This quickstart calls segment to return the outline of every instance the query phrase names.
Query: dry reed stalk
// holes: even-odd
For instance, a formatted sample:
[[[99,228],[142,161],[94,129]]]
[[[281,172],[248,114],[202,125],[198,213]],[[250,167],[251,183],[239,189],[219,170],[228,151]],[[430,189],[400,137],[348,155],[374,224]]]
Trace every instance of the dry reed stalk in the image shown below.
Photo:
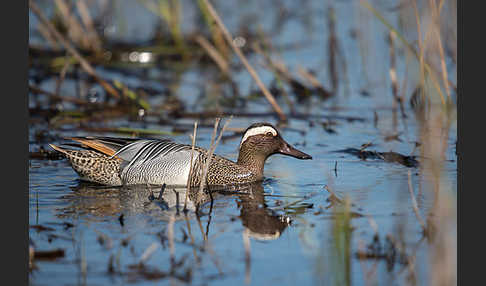
[[[208,26],[214,43],[218,49],[220,53],[224,56],[225,60],[229,58],[229,47],[226,45],[224,37],[221,30],[218,27],[214,22],[206,7],[202,1],[203,0],[197,0],[197,3],[200,10]]]
[[[364,277],[365,285],[377,285],[376,276],[376,262],[373,264],[372,269],[368,270],[368,269],[364,260],[365,259],[359,259],[357,260],[361,263],[360,264],[362,271]],[[359,239],[361,240],[358,240],[358,254],[360,258],[362,254],[366,253],[366,248],[363,240]],[[373,278],[373,281],[371,281],[371,278]]]
[[[251,248],[249,234],[249,229],[245,228],[242,235],[245,252],[245,284],[249,285],[251,281],[251,254]]]
[[[175,219],[174,215],[171,215],[169,219],[169,221],[167,230],[168,244],[169,242],[170,258],[171,266],[174,265],[175,261],[175,253],[174,234],[174,227]]]
[[[44,14],[37,5],[31,0],[29,0],[29,5],[30,9],[34,12],[40,21],[40,24],[45,26],[57,39],[64,47],[68,52],[72,54],[75,59],[80,63],[81,67],[101,85],[110,95],[120,98],[120,95],[117,90],[106,81],[100,77],[98,75],[95,70],[79,53],[69,42],[64,36],[60,34],[54,26],[48,20]]]
[[[425,223],[420,215],[418,208],[417,202],[415,198],[413,189],[412,184],[411,176],[411,172],[412,171],[408,170],[408,187],[411,197],[413,209],[418,221],[419,221],[420,224],[424,234],[426,234],[427,228]]]
[[[230,76],[229,69],[229,65],[225,58],[221,55],[217,49],[206,39],[203,36],[197,35],[195,39],[198,44],[203,48],[214,61],[223,73],[223,74],[229,78]]]
[[[261,49],[260,44],[259,46],[256,42],[252,47],[255,52],[263,56],[265,61],[264,66],[266,68],[273,72],[275,76],[279,83],[283,80],[289,84],[293,89],[295,85],[306,87],[302,84],[289,72],[287,67],[283,61],[279,60],[275,60],[270,57],[268,53]],[[282,87],[282,95],[284,95],[284,98],[289,107],[290,112],[295,115],[293,104],[290,99],[285,89]]]
[[[48,29],[41,25],[38,25],[37,28],[40,33],[44,39],[48,42],[53,50],[57,51],[61,49],[60,45],[56,42],[54,38],[51,34]]]
[[[288,69],[284,62],[280,60],[275,60],[270,57],[268,52],[265,52],[256,42],[252,47],[255,52],[263,56],[265,60],[265,67],[272,71],[275,75],[277,79],[281,78],[289,84],[293,89],[297,86],[301,86],[305,88],[311,90],[307,87],[291,74]],[[314,89],[319,92],[322,97],[325,98],[332,96],[331,92],[324,88],[324,87],[317,79],[314,75],[313,75],[306,69],[301,66],[298,67],[298,72],[303,78],[307,80]],[[293,104],[289,98],[286,91],[282,87],[282,93],[287,101],[290,110],[292,114],[295,114]]]
[[[98,35],[94,26],[94,22],[93,21],[86,3],[85,0],[77,0],[76,3],[77,8],[81,19],[86,30],[90,45],[96,52],[98,52],[102,51],[102,46],[101,41]]]
[[[211,259],[218,271],[219,275],[223,275],[223,271],[222,270],[221,265],[217,257],[215,252],[212,248],[206,236],[205,245],[205,249],[210,256]]]
[[[191,189],[191,184],[193,164],[193,160],[195,144],[196,138],[198,121],[195,121],[194,124],[194,129],[192,138],[191,155],[190,165],[189,174],[187,182],[187,186],[185,198],[184,207],[184,212],[188,211],[187,210],[187,202],[189,193]]]
[[[430,285],[444,285],[448,286],[457,285],[457,222],[456,211],[454,204],[454,199],[448,194],[441,194],[439,196],[440,201],[437,205],[436,210],[436,214],[432,220],[433,225],[435,225],[436,234],[433,239],[430,262],[431,264],[430,268],[431,270]]]
[[[259,44],[255,43],[252,47],[255,52],[263,56],[266,63],[266,66],[273,72],[278,74],[276,75],[283,77],[285,81],[290,81],[293,77],[288,70],[288,69],[285,64],[285,63],[280,60],[274,60],[269,56],[268,52],[266,52],[261,48]]]
[[[417,29],[418,41],[417,43],[419,51],[418,55],[420,70],[420,86],[423,88],[425,85],[425,81],[424,60],[424,52],[422,36],[422,32],[419,13],[418,10],[416,0],[411,0],[412,3],[416,20]],[[420,95],[423,96],[423,93]]]
[[[303,77],[305,79],[316,89],[320,90],[325,96],[326,97],[328,97],[332,95],[331,92],[330,92],[324,88],[324,87],[313,74],[303,67],[299,65],[298,67],[298,71],[299,75]]]
[[[70,61],[65,61],[65,63],[61,70],[59,77],[56,83],[56,87],[55,92],[56,95],[59,95],[61,86],[65,78],[66,73],[70,66]]]
[[[207,239],[207,237],[203,229],[203,227],[199,216],[197,212],[196,213],[196,217],[200,231],[204,241],[208,240]]]
[[[199,185],[199,189],[198,194],[202,194],[205,186],[207,174],[212,157],[213,152],[213,148],[217,132],[217,131],[221,118],[216,118],[215,122],[214,123],[213,131],[209,148],[207,150],[206,154],[207,160],[204,165],[201,180]]]
[[[29,91],[35,94],[43,94],[55,100],[59,100],[67,102],[70,102],[75,104],[84,105],[90,104],[90,102],[74,97],[68,97],[60,96],[57,94],[47,91],[44,90],[32,85],[29,85]]]
[[[198,263],[199,265],[199,259],[197,255],[196,249],[195,240],[192,234],[190,224],[189,219],[186,212],[185,219],[188,232],[188,234],[191,240],[191,244],[193,251],[194,258],[197,264]]]
[[[400,97],[402,101],[403,102],[405,98],[405,94],[407,89],[407,79],[408,81],[407,74],[408,76],[409,59],[408,54],[406,55],[405,66],[405,70],[403,78],[401,82],[401,86],[402,86],[400,94]]]
[[[395,36],[393,32],[391,30],[388,35],[389,35],[389,41],[390,63],[390,68],[389,72],[390,78],[392,85],[392,94],[395,100],[394,101],[393,107],[394,111],[396,109],[396,105],[399,101],[397,97],[398,97],[398,91],[399,89],[397,79],[396,66],[396,62],[394,46],[394,40]]]
[[[377,234],[378,236],[379,231],[378,233],[378,226],[376,222],[372,217],[371,215],[367,214],[365,214],[366,218],[367,216],[368,222],[370,226],[373,230],[376,236]]]
[[[148,247],[147,247],[141,256],[139,260],[139,264],[142,264],[146,262],[158,248],[159,246],[160,245],[154,242]]]
[[[396,35],[393,31],[389,31],[389,40],[390,62],[390,68],[389,73],[392,84],[392,94],[394,98],[393,109],[395,112],[396,108],[397,103],[399,105],[402,116],[402,118],[406,118],[406,116],[404,108],[402,99],[399,95],[399,88],[396,69],[396,60],[394,44],[394,40],[396,36]]]
[[[425,79],[426,75],[429,75],[435,88],[439,94],[442,104],[445,105],[445,100],[439,83],[437,77],[436,79],[435,73],[438,73],[433,66],[429,64],[425,58],[428,40],[432,35],[435,30],[433,25],[429,25],[425,33],[425,36],[422,40],[422,30],[420,22],[420,18],[417,6],[417,0],[412,1],[416,20],[418,37],[418,45],[419,51],[415,52],[419,60],[420,67],[421,81],[420,86],[423,87],[425,86]],[[421,92],[421,96],[424,97],[423,92]],[[430,100],[427,96],[427,99],[430,103]]]
[[[439,94],[443,105],[445,104],[445,100],[442,93],[441,88],[437,79],[436,78],[435,73],[440,73],[435,70],[434,66],[429,64],[425,58],[425,54],[427,53],[428,41],[431,37],[435,35],[435,29],[433,25],[428,25],[425,33],[425,37],[421,40],[422,35],[421,32],[422,31],[420,21],[420,17],[418,11],[416,0],[411,2],[414,4],[414,11],[416,19],[418,35],[419,35],[419,41],[418,45],[419,47],[419,51],[421,82],[421,87],[424,87],[426,74],[430,75],[432,82]],[[427,96],[427,99],[430,103],[430,100]],[[423,91],[422,94],[423,97]]]
[[[328,56],[329,66],[329,73],[331,77],[332,93],[335,94],[338,88],[338,82],[339,80],[336,65],[336,56],[338,47],[337,46],[337,38],[335,32],[335,15],[333,7],[329,7],[328,12],[328,24],[329,30],[328,45],[329,52]]]
[[[457,208],[455,204],[457,203],[450,185],[442,179],[444,167],[444,163],[447,159],[446,152],[448,147],[450,123],[447,111],[442,108],[432,107],[427,118],[419,121],[419,133],[421,145],[421,157],[427,158],[422,165],[422,172],[428,172],[424,177],[425,183],[431,186],[431,191],[433,195],[433,205],[429,212],[427,220],[427,224],[429,236],[427,237],[430,244],[430,248],[429,273],[430,285],[457,285],[457,271]]]
[[[113,246],[113,240],[107,235],[101,232],[94,229],[94,231],[97,235],[97,239],[100,244],[104,246],[104,248],[108,250],[112,248]]]
[[[87,270],[87,265],[85,249],[84,244],[84,240],[82,236],[79,240],[78,256],[80,256],[79,259],[79,264],[81,276],[84,282],[86,282]]]
[[[440,10],[444,2],[443,0],[441,2],[438,8],[435,4],[435,1],[431,0],[429,2],[430,8],[432,11],[432,20],[435,25],[435,29],[433,29],[435,33],[438,48],[439,52],[442,74],[443,81],[447,96],[450,100],[450,89],[448,79],[448,75],[445,61],[444,50],[442,44],[441,36],[440,31]]]
[[[223,273],[223,272],[219,262],[214,251],[211,247],[210,243],[209,243],[207,234],[204,232],[200,218],[198,214],[196,212],[196,217],[202,236],[204,240],[204,248],[207,252],[209,255],[212,261],[218,270],[218,272],[221,276]]]
[[[268,90],[263,83],[254,69],[249,63],[239,47],[234,44],[232,36],[226,28],[224,24],[215,10],[208,0],[203,0],[209,12],[219,27],[222,31],[228,43],[233,49],[257,84],[270,104],[278,115],[280,120],[286,122],[287,118],[273,96]]]
[[[203,173],[201,178],[201,182],[199,186],[199,195],[203,195],[203,190],[205,186],[207,174],[208,172],[210,163],[216,147],[221,139],[222,136],[227,126],[230,122],[232,118],[232,116],[230,116],[223,126],[223,127],[216,141],[214,141],[216,136],[218,126],[221,119],[222,118],[216,118],[214,126],[213,133],[211,139],[211,143],[206,155],[207,159],[203,168]]]
[[[420,66],[421,70],[421,81],[423,78],[423,82],[425,85],[425,75],[429,76],[432,83],[440,98],[443,105],[445,105],[445,100],[438,81],[432,68],[427,62],[424,57],[422,48],[423,44],[419,38],[419,51],[418,51],[401,35],[397,31],[390,23],[386,21],[384,17],[377,11],[365,0],[360,0],[361,5],[362,5],[369,10],[389,29],[395,32],[400,40],[407,49],[414,54],[419,61]],[[414,5],[416,18],[419,30],[420,23],[418,14],[418,10],[416,9],[416,5]],[[411,4],[416,4],[413,0]],[[419,37],[420,39],[421,35],[419,31]],[[449,84],[454,85],[450,82],[449,80]],[[430,99],[427,97],[428,101]]]
[[[84,30],[81,25],[73,14],[71,13],[70,8],[67,3],[63,0],[55,0],[55,3],[60,13],[63,20],[67,25],[68,31],[70,38],[79,44],[84,48],[90,48],[90,42]]]

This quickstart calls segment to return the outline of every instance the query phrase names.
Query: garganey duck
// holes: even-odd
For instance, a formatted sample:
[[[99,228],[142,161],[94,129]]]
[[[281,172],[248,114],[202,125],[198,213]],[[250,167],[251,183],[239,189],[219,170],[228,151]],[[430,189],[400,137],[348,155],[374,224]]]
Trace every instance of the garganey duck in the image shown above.
[[[115,186],[145,184],[156,185],[187,186],[191,162],[192,145],[180,144],[167,139],[144,139],[101,137],[74,137],[70,139],[80,144],[81,150],[67,149],[50,144],[52,148],[65,155],[81,179],[105,185]],[[274,154],[283,154],[299,159],[312,159],[311,156],[296,149],[286,142],[275,127],[268,123],[255,123],[248,127],[245,131],[239,146],[239,154],[237,162],[213,154],[209,167],[206,179],[207,185],[219,186],[234,185],[259,181],[263,179],[264,164],[267,158]],[[200,185],[202,176],[202,170],[208,157],[205,149],[195,146],[193,158],[193,164],[190,182],[191,187]]]

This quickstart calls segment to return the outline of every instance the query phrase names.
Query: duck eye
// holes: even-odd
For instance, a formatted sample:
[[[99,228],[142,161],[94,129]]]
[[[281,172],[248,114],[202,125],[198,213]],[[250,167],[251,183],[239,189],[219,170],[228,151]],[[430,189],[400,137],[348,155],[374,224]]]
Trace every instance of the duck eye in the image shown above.
[[[272,132],[268,132],[267,131],[266,136],[273,136]]]

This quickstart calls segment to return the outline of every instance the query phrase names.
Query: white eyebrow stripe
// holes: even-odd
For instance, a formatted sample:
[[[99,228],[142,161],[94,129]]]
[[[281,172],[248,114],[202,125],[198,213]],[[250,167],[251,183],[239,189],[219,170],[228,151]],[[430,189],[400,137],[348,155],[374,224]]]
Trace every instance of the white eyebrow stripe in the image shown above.
[[[267,132],[271,132],[273,136],[276,136],[277,135],[277,131],[273,128],[269,126],[259,126],[261,127],[256,127],[252,128],[246,132],[244,136],[241,141],[240,146],[243,144],[248,137],[261,134],[266,134]]]

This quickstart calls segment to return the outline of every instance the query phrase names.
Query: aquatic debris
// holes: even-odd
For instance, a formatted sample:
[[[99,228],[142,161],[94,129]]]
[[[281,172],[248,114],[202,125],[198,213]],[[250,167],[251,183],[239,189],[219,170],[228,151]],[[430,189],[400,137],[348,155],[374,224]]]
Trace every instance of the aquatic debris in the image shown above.
[[[98,242],[102,247],[103,245],[106,250],[113,248],[113,240],[107,235],[103,233],[98,231],[95,228],[95,233],[97,233],[97,240]]]
[[[385,136],[384,141],[387,142],[392,141],[394,140],[400,142],[404,142],[400,139],[400,135],[403,133],[399,132],[401,133],[392,134],[387,136]]]
[[[34,259],[39,260],[54,260],[65,256],[65,251],[62,249],[53,249],[55,250],[39,251],[34,251]]]
[[[33,241],[32,241],[29,236],[29,272],[36,268],[35,264],[34,266],[35,247],[36,247]]]
[[[58,152],[53,151],[49,151],[45,150],[42,146],[37,150],[39,151],[29,152],[29,159],[48,160],[62,160],[63,158],[63,156]]]
[[[124,224],[124,214],[121,214],[118,219],[120,223],[120,224],[123,228]]]
[[[329,134],[337,134],[336,130],[333,128],[331,127],[336,125],[338,124],[334,121],[328,120],[329,121],[321,122],[322,128]]]
[[[40,225],[31,225],[30,228],[35,229],[38,231],[36,232],[47,231],[55,231],[55,229],[53,228],[47,227]]]
[[[403,248],[399,246],[395,240],[389,235],[387,235],[384,243],[381,243],[379,236],[375,234],[372,242],[367,245],[365,249],[358,250],[355,254],[356,258],[360,260],[372,259],[381,260],[385,260],[387,264],[387,270],[392,271],[397,262],[399,265],[408,265],[409,261],[409,256],[405,252]]]
[[[363,149],[349,148],[346,149],[338,150],[333,152],[345,153],[357,156],[358,157],[363,160],[370,159],[380,159],[386,162],[398,163],[407,167],[411,168],[415,168],[419,166],[419,162],[416,160],[416,156],[407,156],[393,151],[387,152],[367,151]]]
[[[159,245],[154,243],[149,246],[142,256],[139,263],[128,265],[129,272],[124,273],[120,273],[123,275],[127,275],[130,282],[135,282],[138,278],[142,278],[148,280],[157,280],[169,277],[175,278],[182,282],[188,283],[192,281],[192,271],[190,267],[180,271],[176,271],[182,268],[186,260],[187,256],[180,257],[181,259],[170,264],[171,265],[169,271],[163,271],[151,266],[147,266],[142,260],[146,254],[147,258],[154,252]]]

